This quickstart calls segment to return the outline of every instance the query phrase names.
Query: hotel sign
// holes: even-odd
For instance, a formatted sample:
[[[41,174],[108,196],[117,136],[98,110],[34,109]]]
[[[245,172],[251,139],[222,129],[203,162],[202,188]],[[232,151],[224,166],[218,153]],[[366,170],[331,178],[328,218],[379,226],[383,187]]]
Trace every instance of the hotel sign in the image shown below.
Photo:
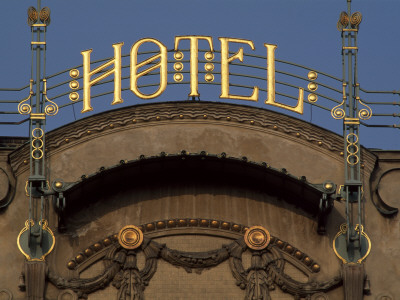
[[[142,99],[151,99],[159,97],[166,89],[167,85],[168,63],[167,55],[168,51],[164,44],[154,38],[143,38],[133,44],[130,51],[130,90],[133,94]],[[83,103],[82,114],[93,110],[91,99],[91,87],[110,76],[114,76],[114,95],[112,105],[120,104],[124,101],[121,94],[122,68],[122,48],[124,43],[112,44],[114,51],[114,57],[105,63],[91,70],[91,57],[92,49],[81,52],[83,59]],[[253,101],[259,101],[259,87],[254,86],[250,95],[240,95],[232,94],[230,90],[230,66],[232,62],[237,61],[244,62],[244,47],[248,50],[256,50],[253,41],[245,39],[220,37],[219,42],[221,55],[219,63],[221,70],[221,93],[219,97],[223,99],[233,99]],[[176,36],[174,43],[174,58],[177,62],[173,65],[176,71],[184,67],[179,61],[183,59],[183,53],[179,50],[180,42],[187,40],[190,45],[190,86],[189,97],[199,97],[198,85],[199,65],[199,40],[208,43],[208,49],[204,57],[209,61],[214,60],[215,45],[211,36]],[[267,99],[263,99],[264,103],[301,114],[303,113],[304,99],[304,89],[299,87],[297,104],[293,106],[277,102],[275,95],[275,52],[278,46],[264,43],[267,54],[265,65],[267,69]],[[138,79],[156,70],[159,72],[158,90],[150,94],[142,92],[138,86]],[[138,56],[140,47],[146,43],[155,45],[159,49],[158,53],[140,62]],[[241,48],[235,53],[228,51],[231,44],[239,44]],[[75,69],[70,71],[70,76],[75,79],[79,77],[79,71]],[[72,92],[69,97],[73,101],[79,100],[78,92]],[[73,89],[78,89],[79,83],[74,79],[69,86]],[[178,82],[183,79],[176,73],[174,79]],[[213,64],[208,64],[210,71],[214,68]]]

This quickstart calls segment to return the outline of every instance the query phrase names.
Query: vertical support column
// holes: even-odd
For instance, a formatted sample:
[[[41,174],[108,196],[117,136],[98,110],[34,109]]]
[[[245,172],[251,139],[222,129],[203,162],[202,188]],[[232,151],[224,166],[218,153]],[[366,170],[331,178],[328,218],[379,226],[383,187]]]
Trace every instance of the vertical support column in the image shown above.
[[[359,12],[351,13],[351,0],[347,0],[347,12],[341,12],[338,24],[338,30],[341,31],[342,41],[343,95],[342,103],[332,109],[332,116],[336,119],[343,119],[344,161],[344,185],[340,191],[342,197],[346,202],[346,223],[342,225],[333,242],[333,247],[336,254],[343,262],[343,267],[342,265],[345,294],[345,300],[363,300],[363,288],[365,277],[363,261],[369,253],[371,246],[370,240],[363,230],[364,217],[363,214],[363,188],[361,178],[360,144],[359,133],[360,119],[369,119],[372,114],[371,109],[362,102],[359,96],[359,87],[357,69],[357,56],[358,52],[357,39],[358,29],[363,16]],[[364,105],[366,108],[361,109],[359,105]]]
[[[58,106],[47,97],[46,62],[46,31],[50,21],[50,11],[47,7],[41,8],[41,0],[37,0],[37,8],[31,6],[28,10],[28,25],[30,26],[32,35],[31,46],[31,68],[30,91],[28,98],[21,101],[18,107],[20,113],[30,116],[30,125],[29,129],[30,139],[30,175],[26,184],[26,188],[29,199],[29,216],[24,227],[18,235],[17,242],[19,249],[25,256],[25,281],[28,300],[41,300],[45,298],[44,296],[46,276],[46,265],[45,258],[53,249],[55,242],[54,235],[48,226],[47,217],[45,214],[46,197],[51,194],[49,185],[47,182],[47,177],[45,165],[45,126],[46,116],[52,116],[58,113]]]

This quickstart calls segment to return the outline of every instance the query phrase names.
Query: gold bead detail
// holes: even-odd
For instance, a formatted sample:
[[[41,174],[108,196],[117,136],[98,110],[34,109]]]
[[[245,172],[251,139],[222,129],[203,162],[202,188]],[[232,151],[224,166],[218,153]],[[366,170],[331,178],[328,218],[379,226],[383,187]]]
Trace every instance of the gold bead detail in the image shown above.
[[[313,94],[309,94],[308,97],[308,101],[312,103],[313,103],[317,102],[318,98],[318,97],[317,95],[312,93]]]
[[[155,228],[154,224],[150,223],[146,225],[146,230],[150,231],[155,229]]]
[[[71,101],[75,101],[79,100],[79,94],[76,92],[72,92],[71,94],[70,92],[69,98]]]
[[[189,225],[192,226],[197,226],[198,224],[198,220],[194,219],[192,219],[189,221]]]
[[[59,189],[63,187],[63,183],[58,181],[58,182],[55,183],[55,187]]]
[[[318,264],[314,264],[312,267],[312,270],[315,272],[319,272],[320,270],[320,266]]]
[[[200,222],[200,226],[207,227],[209,225],[209,221],[204,219],[203,218]]]
[[[275,124],[273,127],[274,130],[277,130],[278,128]]]
[[[71,270],[75,268],[76,267],[76,263],[73,261],[69,261],[67,265],[68,269],[72,269]]]
[[[303,256],[302,252],[298,251],[296,251],[295,254],[294,254],[297,259],[301,259],[302,255]]]
[[[178,51],[174,53],[174,58],[177,60],[182,60],[184,56],[182,52]]]
[[[299,137],[300,137],[300,133],[296,133],[296,136]]]
[[[183,79],[183,75],[181,73],[178,73],[174,74],[174,81],[179,82],[181,82]]]
[[[286,248],[286,252],[291,253],[293,251],[293,247],[291,245],[287,245]]]
[[[250,122],[251,125],[254,125],[255,123],[252,119]]]
[[[157,221],[156,227],[159,229],[164,229],[166,227],[165,222],[161,221],[159,221],[158,223]]]
[[[74,80],[70,82],[69,85],[71,89],[75,89],[79,88],[79,82],[75,80]]]
[[[84,261],[84,256],[80,254],[75,257],[76,262],[80,263]]]
[[[230,121],[231,119],[232,118],[228,116],[227,118],[226,116],[227,121]]]
[[[303,261],[304,261],[305,264],[309,266],[311,263],[311,259],[309,257],[305,257]]]
[[[210,52],[206,52],[204,55],[205,59],[209,61],[213,60],[214,58],[214,53]]]
[[[317,79],[318,75],[315,71],[310,71],[308,74],[308,78],[309,80],[313,80]]]
[[[205,80],[208,82],[210,82],[214,81],[214,75],[210,73],[207,73],[205,76]]]
[[[211,223],[211,227],[218,228],[219,226],[219,222],[215,220],[214,219]]]
[[[314,82],[312,82],[307,85],[309,86],[307,86],[310,91],[316,91],[318,89],[318,85]]]
[[[97,251],[101,250],[102,249],[102,245],[99,243],[95,243],[93,246],[94,250]]]
[[[182,63],[180,62],[178,62],[174,64],[174,70],[179,71],[183,70],[184,67]]]
[[[203,116],[204,119],[207,119],[208,116],[205,114]]]
[[[79,70],[75,69],[71,69],[73,70],[70,70],[69,75],[70,73],[70,77],[75,78],[77,78],[79,75]]]
[[[232,227],[233,231],[235,231],[239,232],[240,230],[240,226],[236,224],[235,223]]]
[[[209,72],[213,71],[214,69],[214,64],[210,63],[206,63],[204,67],[205,70]]]
[[[225,229],[225,230],[229,229],[230,225],[228,222],[224,222],[221,224],[221,228]]]
[[[323,144],[320,140],[318,143],[319,146],[322,146]]]

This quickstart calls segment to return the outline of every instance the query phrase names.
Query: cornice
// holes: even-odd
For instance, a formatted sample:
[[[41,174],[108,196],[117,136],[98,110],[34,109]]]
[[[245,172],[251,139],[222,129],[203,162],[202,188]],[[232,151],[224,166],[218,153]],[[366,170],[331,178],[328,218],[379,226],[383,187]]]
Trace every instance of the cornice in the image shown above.
[[[230,126],[252,128],[273,134],[289,138],[304,144],[308,144],[315,149],[329,154],[338,160],[342,160],[343,152],[343,138],[332,132],[310,123],[269,110],[247,106],[223,103],[201,101],[201,102],[187,101],[183,102],[166,102],[132,106],[102,113],[79,120],[47,133],[46,138],[46,151],[48,157],[60,151],[97,137],[138,127],[162,125],[173,122],[180,123],[197,122],[215,124],[220,124],[224,126]],[[10,160],[12,168],[17,175],[27,170],[29,161],[29,145],[26,145],[10,154]],[[362,153],[362,163],[367,167],[369,174],[373,169],[377,158],[374,154],[363,148]]]

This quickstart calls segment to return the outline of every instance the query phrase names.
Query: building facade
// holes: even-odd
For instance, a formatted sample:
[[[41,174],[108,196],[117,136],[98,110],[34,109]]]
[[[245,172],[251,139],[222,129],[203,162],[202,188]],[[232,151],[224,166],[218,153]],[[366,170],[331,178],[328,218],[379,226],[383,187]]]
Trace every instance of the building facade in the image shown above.
[[[49,183],[57,193],[45,199],[43,204],[55,241],[54,248],[44,261],[25,260],[15,242],[21,228],[16,225],[25,223],[27,198],[25,186],[29,176],[29,146],[24,139],[3,139],[2,164],[3,207],[2,218],[2,266],[1,293],[2,299],[46,299],[349,299],[396,299],[398,294],[399,224],[395,205],[399,158],[396,152],[361,150],[365,208],[365,228],[372,243],[371,251],[364,261],[353,264],[343,263],[335,254],[333,242],[341,225],[346,223],[345,202],[336,194],[343,181],[343,142],[340,136],[305,122],[266,110],[230,104],[191,101],[142,105],[111,111],[78,121],[48,133],[46,166],[50,175]],[[322,198],[327,199],[326,209],[321,208]]]

